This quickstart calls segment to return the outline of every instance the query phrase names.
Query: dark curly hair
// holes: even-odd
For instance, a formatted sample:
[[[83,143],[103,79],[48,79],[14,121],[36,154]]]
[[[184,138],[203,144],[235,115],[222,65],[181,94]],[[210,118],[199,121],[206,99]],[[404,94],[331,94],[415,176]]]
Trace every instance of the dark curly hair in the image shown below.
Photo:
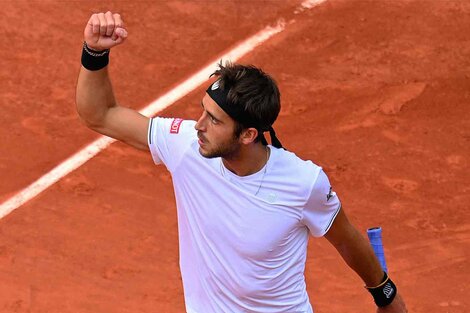
[[[219,68],[210,76],[216,76],[219,80],[219,86],[224,90],[229,89],[227,100],[227,104],[235,106],[243,106],[243,112],[247,115],[248,119],[253,122],[253,125],[244,125],[240,122],[236,121],[235,135],[238,137],[244,129],[251,127],[256,128],[259,133],[256,142],[264,138],[263,132],[268,131],[270,126],[274,123],[277,118],[280,111],[280,92],[274,79],[270,76],[260,69],[252,65],[244,65],[232,63],[228,60],[225,64],[219,63]]]

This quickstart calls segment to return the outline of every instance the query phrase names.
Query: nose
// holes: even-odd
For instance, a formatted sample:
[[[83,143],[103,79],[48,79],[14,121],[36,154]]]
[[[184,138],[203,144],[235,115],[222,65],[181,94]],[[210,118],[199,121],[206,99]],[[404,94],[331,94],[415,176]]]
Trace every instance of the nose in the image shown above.
[[[204,122],[204,115],[205,115],[203,112],[202,114],[195,125],[195,129],[202,132],[206,131],[206,128]]]

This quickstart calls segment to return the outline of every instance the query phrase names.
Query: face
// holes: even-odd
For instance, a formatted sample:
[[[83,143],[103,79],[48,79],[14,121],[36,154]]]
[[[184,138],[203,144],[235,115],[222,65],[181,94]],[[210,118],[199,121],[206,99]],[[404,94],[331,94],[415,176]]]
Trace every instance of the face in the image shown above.
[[[235,155],[239,151],[241,144],[235,134],[235,123],[233,119],[219,107],[215,101],[206,93],[201,103],[203,111],[201,116],[195,126],[199,140],[199,151],[201,155],[207,158],[213,158],[218,157],[229,158]]]

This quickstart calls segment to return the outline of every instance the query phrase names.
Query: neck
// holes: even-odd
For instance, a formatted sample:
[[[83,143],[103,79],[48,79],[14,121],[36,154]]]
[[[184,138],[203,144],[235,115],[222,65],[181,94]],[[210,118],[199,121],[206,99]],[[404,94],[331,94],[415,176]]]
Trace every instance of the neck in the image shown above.
[[[255,173],[262,169],[266,164],[269,158],[270,150],[267,146],[262,145],[261,143],[258,143],[253,146],[247,147],[242,147],[237,153],[230,157],[222,158],[222,162],[227,169],[239,176],[247,176]]]

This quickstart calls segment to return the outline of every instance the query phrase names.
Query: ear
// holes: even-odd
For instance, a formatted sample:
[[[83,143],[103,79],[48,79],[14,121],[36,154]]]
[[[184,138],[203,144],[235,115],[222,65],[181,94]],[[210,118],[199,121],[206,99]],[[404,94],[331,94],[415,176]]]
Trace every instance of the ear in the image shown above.
[[[253,143],[256,139],[259,133],[257,129],[255,128],[246,128],[248,129],[244,129],[240,135],[240,142],[243,144],[249,144]]]

